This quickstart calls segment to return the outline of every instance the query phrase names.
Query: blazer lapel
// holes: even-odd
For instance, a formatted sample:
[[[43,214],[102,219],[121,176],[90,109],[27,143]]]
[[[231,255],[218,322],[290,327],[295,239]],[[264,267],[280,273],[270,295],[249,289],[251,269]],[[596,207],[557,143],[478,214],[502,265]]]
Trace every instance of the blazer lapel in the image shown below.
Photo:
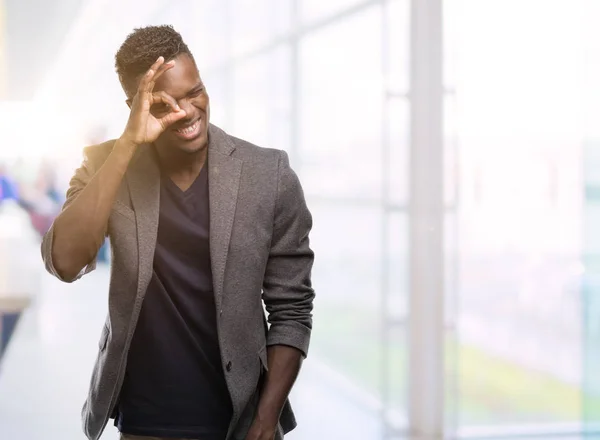
[[[149,145],[141,145],[138,150],[128,170],[127,177],[131,200],[136,216],[138,252],[139,266],[137,293],[138,297],[144,295],[152,274],[159,219],[160,187],[160,171],[154,149]]]
[[[211,124],[209,130],[209,147],[208,151],[209,183],[210,229],[210,238],[211,262],[214,290],[217,306],[220,310],[224,283],[224,277],[228,251],[236,207],[239,185],[243,162],[231,155],[235,149],[234,144],[226,133]]]

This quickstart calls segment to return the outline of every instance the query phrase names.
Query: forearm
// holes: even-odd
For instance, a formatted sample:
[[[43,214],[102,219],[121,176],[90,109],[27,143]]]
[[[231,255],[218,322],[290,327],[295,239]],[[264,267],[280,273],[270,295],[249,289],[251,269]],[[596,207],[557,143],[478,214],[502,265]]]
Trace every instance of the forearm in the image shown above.
[[[97,171],[86,186],[57,218],[54,223],[54,233],[51,251],[55,269],[64,279],[73,279],[94,257],[104,240],[107,225],[113,203],[129,162],[135,149],[126,145],[119,139],[102,167]]]
[[[276,427],[281,412],[295,382],[301,367],[303,356],[300,350],[292,347],[281,345],[276,345],[268,347],[268,370],[262,391],[257,413],[257,417],[263,425]]]

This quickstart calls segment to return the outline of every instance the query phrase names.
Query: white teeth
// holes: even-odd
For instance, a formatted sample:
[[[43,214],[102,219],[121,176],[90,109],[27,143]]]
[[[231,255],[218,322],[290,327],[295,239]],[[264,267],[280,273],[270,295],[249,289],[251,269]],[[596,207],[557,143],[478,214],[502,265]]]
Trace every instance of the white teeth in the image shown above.
[[[200,122],[199,120],[192,125],[192,126],[182,129],[177,130],[179,133],[187,135],[192,133],[197,129]]]

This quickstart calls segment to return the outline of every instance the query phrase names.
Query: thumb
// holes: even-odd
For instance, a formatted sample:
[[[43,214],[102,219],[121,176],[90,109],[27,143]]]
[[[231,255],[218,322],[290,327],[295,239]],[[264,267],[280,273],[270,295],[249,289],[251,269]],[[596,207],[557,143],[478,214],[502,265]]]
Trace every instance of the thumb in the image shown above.
[[[186,114],[185,110],[181,109],[180,110],[170,113],[162,118],[159,119],[159,120],[164,129],[176,122],[182,119],[186,116]]]

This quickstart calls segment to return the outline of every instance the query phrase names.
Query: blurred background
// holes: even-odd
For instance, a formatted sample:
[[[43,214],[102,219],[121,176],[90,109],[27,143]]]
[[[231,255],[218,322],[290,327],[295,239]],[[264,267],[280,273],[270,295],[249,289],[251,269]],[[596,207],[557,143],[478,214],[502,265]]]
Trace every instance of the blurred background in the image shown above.
[[[312,244],[317,256],[313,276],[317,296],[311,352],[292,396],[300,425],[288,439],[396,440],[414,437],[435,439],[600,438],[600,26],[600,2],[593,0],[205,0],[0,0],[0,439],[23,440],[71,440],[84,438],[79,420],[107,307],[109,253],[104,245],[99,269],[73,285],[61,284],[42,271],[39,242],[62,204],[70,177],[82,158],[81,147],[121,135],[129,112],[113,66],[115,52],[132,28],[150,24],[174,24],[194,54],[211,98],[212,122],[234,135],[262,146],[287,150],[303,184],[314,221]],[[110,425],[102,439],[117,439],[116,430]]]

